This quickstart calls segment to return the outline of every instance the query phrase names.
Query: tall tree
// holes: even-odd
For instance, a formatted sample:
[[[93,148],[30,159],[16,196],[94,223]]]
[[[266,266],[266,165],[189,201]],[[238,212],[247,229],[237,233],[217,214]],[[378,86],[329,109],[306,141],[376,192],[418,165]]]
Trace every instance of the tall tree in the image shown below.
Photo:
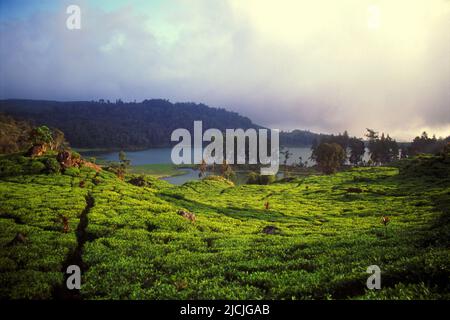
[[[224,178],[231,179],[235,174],[231,167],[225,159],[224,159],[222,164],[221,167],[221,174]]]
[[[349,158],[349,162],[354,165],[357,165],[361,163],[364,155],[365,153],[365,147],[364,143],[361,139],[355,138],[350,138],[349,141],[350,154]]]
[[[203,177],[205,174],[207,169],[207,165],[204,159],[202,159],[202,163],[199,166],[199,178]]]
[[[431,139],[425,131],[419,136],[415,137],[411,144],[407,150],[408,155],[412,156],[416,155],[420,153],[436,153],[444,147],[446,143],[444,139],[437,139],[434,134]]]
[[[125,152],[124,151],[120,151],[119,154],[119,164],[117,168],[115,168],[116,173],[117,175],[120,179],[124,179],[126,173],[131,163],[131,162],[127,157]]]
[[[292,154],[292,152],[290,152],[288,148],[284,148],[280,153],[284,158],[283,162],[284,166],[284,177],[286,178],[288,175],[288,164],[287,166],[288,161]]]
[[[371,129],[367,129],[368,133],[366,135],[369,141],[368,146],[370,153],[371,161],[376,164],[388,163],[399,158],[399,148],[397,142],[388,135],[390,134],[385,135],[383,132],[380,137],[378,133]]]
[[[52,132],[52,136],[51,149],[54,150],[58,150],[63,149],[69,146],[68,142],[65,139],[64,133],[61,130],[57,129],[53,129]]]
[[[343,165],[346,159],[346,154],[343,148],[339,144],[335,143],[320,143],[317,147],[312,153],[311,158],[316,161],[317,165],[322,172],[329,174],[336,172],[337,169]]]

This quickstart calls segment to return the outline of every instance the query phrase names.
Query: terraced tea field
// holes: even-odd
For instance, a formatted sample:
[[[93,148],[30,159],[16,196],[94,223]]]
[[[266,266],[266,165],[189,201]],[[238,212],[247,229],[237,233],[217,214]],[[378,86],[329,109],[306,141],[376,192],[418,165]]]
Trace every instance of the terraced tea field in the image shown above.
[[[177,186],[147,176],[147,186],[139,187],[117,179],[112,173],[84,168],[72,174],[35,174],[1,177],[0,185],[0,298],[60,298],[105,299],[377,299],[393,298],[449,299],[450,251],[450,227],[449,220],[450,186],[448,179],[414,178],[399,175],[398,168],[378,167],[374,168],[357,168],[330,176],[311,176],[265,186],[253,185],[235,186],[225,179],[214,177]],[[67,265],[78,263],[83,271],[81,290],[78,294],[64,288],[64,273]],[[366,268],[376,264],[382,269],[382,290],[368,290]],[[180,209],[195,213],[196,221],[192,222],[177,214]],[[68,217],[70,231],[64,234],[61,216]],[[379,222],[383,215],[389,216],[391,222],[386,228]],[[12,241],[19,232],[27,239],[22,242]]]

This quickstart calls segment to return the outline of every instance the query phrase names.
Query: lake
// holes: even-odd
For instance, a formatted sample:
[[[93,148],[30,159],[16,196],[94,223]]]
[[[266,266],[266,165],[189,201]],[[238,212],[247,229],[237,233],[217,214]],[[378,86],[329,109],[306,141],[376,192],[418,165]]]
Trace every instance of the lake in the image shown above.
[[[158,164],[165,164],[172,163],[171,158],[171,148],[152,148],[147,150],[135,151],[130,151],[126,152],[127,158],[131,160],[131,165]],[[290,157],[287,162],[288,166],[299,162],[299,157],[302,157],[303,161],[308,161],[308,164],[312,165],[312,161],[308,159],[311,155],[311,151],[310,147],[291,147],[287,149],[292,153]],[[109,161],[119,161],[118,152],[108,152],[106,153],[96,153],[95,156],[102,159]],[[284,156],[280,155],[280,164],[282,164],[284,160]],[[86,155],[89,153],[82,153]]]
[[[172,148],[154,148],[138,151],[130,151],[126,152],[127,158],[131,160],[131,165],[160,164],[171,164],[171,154]],[[308,165],[312,165],[314,163],[309,158],[311,155],[311,151],[310,147],[291,147],[287,149],[292,153],[287,162],[288,166],[299,162],[299,158],[302,157],[303,162],[308,161]],[[184,169],[178,169],[186,173],[185,174],[176,176],[161,178],[173,184],[179,185],[191,180],[199,179],[198,175],[200,171],[193,169],[182,168]],[[118,152],[108,152],[104,153],[100,152],[81,152],[85,156],[94,156],[100,159],[108,161],[119,161]],[[284,157],[280,154],[280,163],[284,163]]]
[[[172,148],[166,147],[168,148],[154,148],[138,151],[132,151],[126,152],[127,158],[131,160],[131,165],[160,164],[172,164],[171,155]],[[314,165],[314,161],[309,159],[312,153],[310,147],[290,147],[281,150],[288,149],[291,154],[287,162],[287,165],[298,164],[301,156],[303,162],[307,162],[308,166]],[[185,173],[184,174],[161,178],[173,184],[180,185],[188,181],[199,179],[199,170],[187,168],[177,169]],[[100,159],[110,161],[119,161],[118,152],[108,152],[104,153],[100,152],[81,152],[85,156],[94,156]],[[239,173],[238,171],[237,176],[238,183],[244,181],[246,173]],[[369,153],[367,147],[366,152],[363,158],[367,162],[369,158]],[[284,164],[284,156],[280,154],[280,164]]]

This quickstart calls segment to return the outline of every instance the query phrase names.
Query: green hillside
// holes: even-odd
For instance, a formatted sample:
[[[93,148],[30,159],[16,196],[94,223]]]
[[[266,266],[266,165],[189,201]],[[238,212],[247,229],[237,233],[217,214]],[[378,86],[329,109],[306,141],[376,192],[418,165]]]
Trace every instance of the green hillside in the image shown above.
[[[43,165],[21,164],[30,170],[1,171],[0,185],[0,298],[165,299],[319,299],[450,298],[450,228],[449,219],[450,179],[435,176],[417,177],[400,168],[384,167],[357,168],[329,176],[312,176],[264,186],[254,185],[235,186],[227,180],[214,176],[177,187],[151,177],[146,177],[146,187],[135,186],[104,170],[99,172],[83,166],[80,170],[66,170],[65,174],[46,173]],[[65,267],[75,263],[81,265],[83,273],[80,294],[63,289]],[[382,291],[366,290],[367,269],[371,265],[378,265],[382,271]],[[176,213],[180,210],[192,212],[196,217],[195,223]],[[68,218],[70,230],[64,233],[61,215]],[[380,222],[383,215],[389,216],[391,223],[385,228]],[[24,241],[13,241],[18,232],[26,237]],[[2,157],[3,167],[12,164]]]

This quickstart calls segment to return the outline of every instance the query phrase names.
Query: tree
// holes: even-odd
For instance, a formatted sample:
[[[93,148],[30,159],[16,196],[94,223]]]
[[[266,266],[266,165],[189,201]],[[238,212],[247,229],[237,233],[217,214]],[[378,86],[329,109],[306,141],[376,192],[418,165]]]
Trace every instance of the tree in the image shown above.
[[[292,154],[287,148],[280,152],[284,157],[284,162],[283,160],[284,168],[284,177],[286,178],[288,175],[288,169],[287,164],[288,160]]]
[[[397,142],[389,136],[389,134],[386,135],[383,133],[379,136],[378,132],[367,128],[368,133],[366,135],[369,141],[368,146],[371,156],[370,156],[373,163],[378,164],[388,163],[399,158],[399,148]]]
[[[398,159],[399,157],[399,148],[397,142],[388,135],[384,141],[383,148],[383,163],[388,163]]]
[[[349,162],[354,165],[357,165],[362,162],[363,157],[365,153],[365,147],[364,143],[361,139],[355,138],[351,138],[349,139],[349,143],[350,153]]]
[[[259,184],[259,177],[258,173],[254,172],[250,172],[247,176],[247,182],[245,183],[250,184]]]
[[[247,184],[252,184],[267,185],[273,183],[276,179],[275,175],[262,175],[258,173],[254,172],[250,172],[247,177]]]
[[[21,120],[17,120],[10,116],[0,113],[0,154],[7,153],[11,153],[24,150],[24,149],[29,148],[29,134],[32,129],[30,123]]]
[[[312,159],[316,161],[317,165],[321,171],[327,174],[333,173],[344,163],[346,158],[346,154],[343,148],[339,144],[335,143],[321,143],[316,147],[311,156]]]
[[[127,159],[126,153],[124,151],[120,151],[119,154],[119,162],[125,166],[127,167],[130,165],[130,161],[131,160]]]
[[[345,157],[341,164],[343,164],[347,158],[347,150],[350,144],[350,140],[353,139],[357,139],[355,138],[350,138],[347,131],[345,130],[343,134],[339,133],[338,135],[321,135],[319,140],[316,140],[311,147],[312,152],[314,153],[318,146],[323,143],[333,144],[333,143],[337,144],[341,147],[344,152],[344,157]]]
[[[224,158],[222,165],[221,166],[221,174],[224,178],[229,179],[230,179],[235,175],[234,172],[231,167]]]
[[[201,164],[199,166],[199,178],[203,177],[205,174],[207,169],[207,165],[204,159],[203,159]]]
[[[368,138],[368,146],[370,153],[370,157],[371,163],[376,163],[380,162],[379,155],[378,145],[377,142],[379,139],[378,132],[375,131],[371,129],[367,128],[366,130],[368,131],[365,136]]]
[[[40,127],[36,127],[31,131],[30,135],[29,140],[33,146],[42,145],[47,145],[52,143],[53,139],[51,130],[46,126],[38,126]]]
[[[17,117],[62,130],[70,141],[71,145],[82,148],[143,148],[171,146],[170,136],[176,128],[185,128],[192,133],[194,120],[202,120],[205,126],[205,130],[209,128],[216,128],[223,131],[229,128],[241,128],[245,130],[252,128],[260,128],[249,119],[238,114],[221,109],[210,108],[204,105],[191,103],[177,103],[173,104],[166,100],[157,99],[143,101],[136,104],[127,102],[120,103],[92,102],[73,102],[69,104],[62,102],[29,101],[3,100],[0,104],[0,112],[13,113]]]
[[[431,138],[429,138],[428,133],[424,131],[420,137],[419,136],[415,137],[407,150],[407,155],[413,156],[422,153],[433,153],[433,154],[437,153],[446,145],[446,141],[443,139],[437,139],[435,135]]]
[[[298,166],[300,168],[306,168],[308,165],[308,161],[303,161],[303,160],[302,156],[299,156],[298,161],[297,167]]]
[[[448,143],[444,146],[442,148],[439,152],[438,155],[442,156],[445,160],[446,160],[450,159],[450,142],[446,142]]]
[[[127,157],[124,151],[120,151],[119,154],[119,163],[118,167],[115,168],[117,176],[121,179],[124,179],[126,173],[128,168],[129,167],[131,162]]]
[[[53,129],[52,134],[51,150],[59,150],[67,148],[69,145],[67,141],[66,142],[64,134],[61,130],[57,129]]]

